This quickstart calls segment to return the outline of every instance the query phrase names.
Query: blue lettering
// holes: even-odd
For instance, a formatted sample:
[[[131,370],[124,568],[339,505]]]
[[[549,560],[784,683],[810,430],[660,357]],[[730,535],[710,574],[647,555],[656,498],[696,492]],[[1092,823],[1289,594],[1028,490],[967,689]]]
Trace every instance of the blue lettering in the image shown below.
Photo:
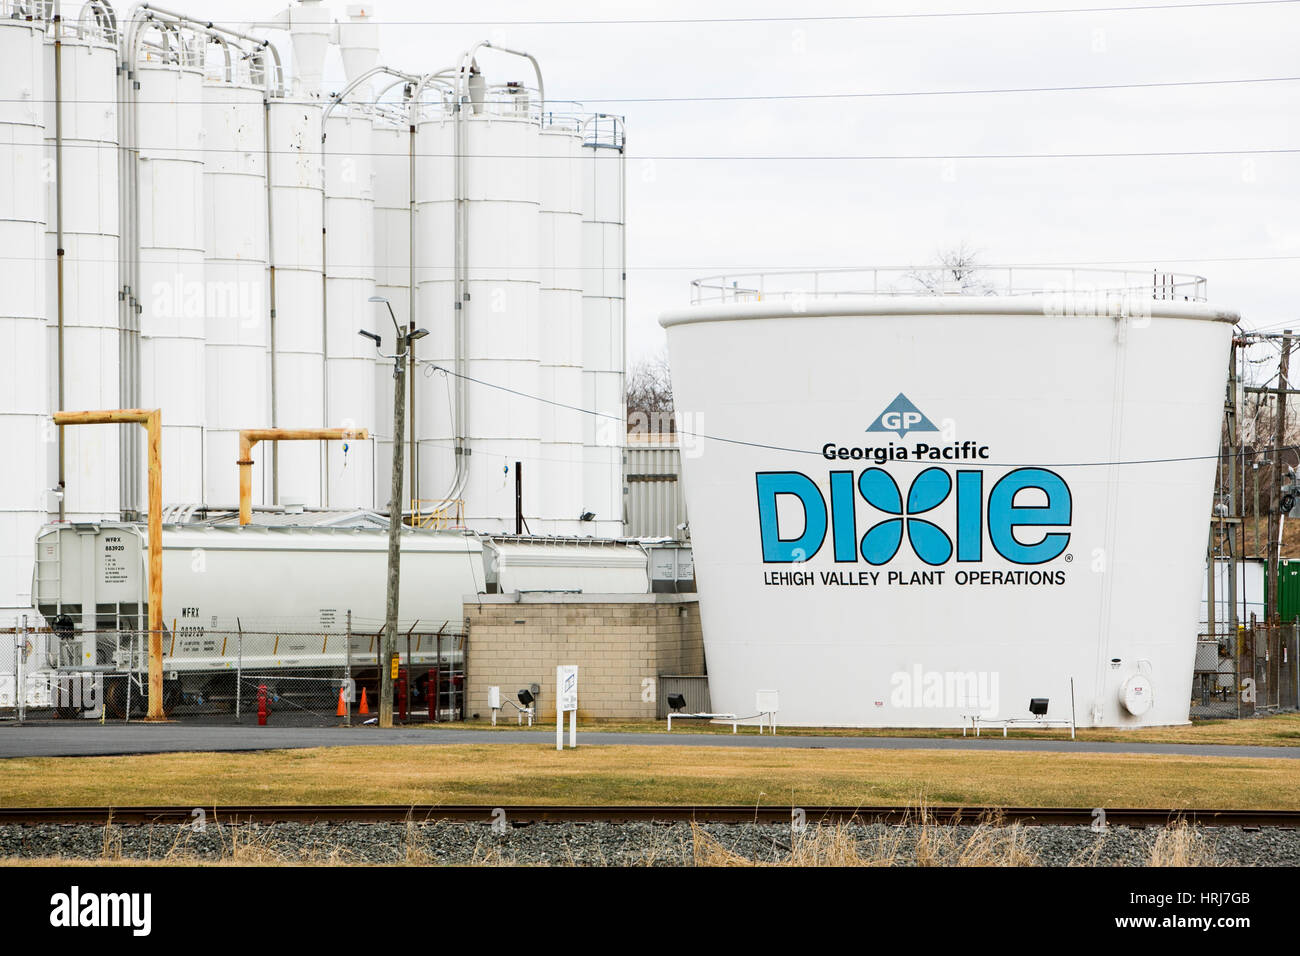
[[[760,529],[764,561],[770,563],[794,563],[808,560],[820,550],[827,530],[827,511],[825,501],[815,483],[804,474],[797,472],[769,472],[756,474]],[[778,525],[777,495],[793,495],[801,501],[804,513],[804,525],[802,533],[796,538],[786,539],[781,537]]]
[[[994,548],[1002,557],[1019,564],[1040,564],[1054,559],[1064,551],[1070,539],[1069,533],[1047,533],[1036,544],[1023,544],[1017,538],[1014,531],[1020,527],[1048,527],[1069,526],[1072,514],[1072,501],[1069,489],[1062,478],[1049,470],[1038,468],[1022,468],[1009,473],[996,483],[989,494],[988,509],[989,538]],[[1014,505],[1015,494],[1026,489],[1038,489],[1046,493],[1047,503],[1041,506]]]

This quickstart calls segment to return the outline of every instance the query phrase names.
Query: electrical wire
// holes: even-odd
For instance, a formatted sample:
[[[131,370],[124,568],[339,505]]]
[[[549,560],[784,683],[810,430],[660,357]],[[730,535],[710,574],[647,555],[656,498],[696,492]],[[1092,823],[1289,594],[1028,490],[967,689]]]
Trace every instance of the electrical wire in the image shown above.
[[[1105,467],[1183,463],[1197,461],[1215,461],[1224,457],[1218,453],[1211,455],[1201,455],[1105,461],[1006,463],[982,462],[962,462],[970,467],[987,468],[1019,468],[1024,467],[1067,468]],[[533,401],[575,411],[598,418],[626,422],[623,417],[560,402],[452,371],[435,363],[420,363],[429,365],[437,371],[460,378],[471,383]],[[707,434],[679,428],[676,434],[696,439],[765,450],[824,457],[822,450],[800,448]],[[1300,446],[1282,446],[1283,451],[1300,450]],[[1229,453],[1229,458],[1245,455],[1245,451]]]
[[[819,162],[1039,160],[1194,157],[1299,154],[1300,147],[1259,147],[1214,149],[1035,153],[847,154],[834,155],[816,154],[678,154],[638,155],[631,157],[641,161],[670,162]],[[197,147],[151,147],[146,150],[136,149],[131,152],[147,154],[149,159],[197,162],[206,154],[248,154],[247,148]],[[546,156],[528,153],[474,153],[474,159],[490,159],[573,162],[570,156]],[[64,149],[118,150],[118,145],[105,142],[64,142]],[[380,157],[407,160],[409,152],[350,151],[340,155]],[[313,154],[303,149],[264,149],[263,153],[313,158]],[[416,158],[455,159],[454,152],[417,152]],[[47,143],[43,142],[5,144],[5,148],[28,148],[47,149]]]
[[[552,100],[548,103],[578,106],[588,103],[624,104],[747,102],[870,99],[1017,94],[1135,90],[1297,82],[1300,76],[1166,81],[1051,86],[966,89],[769,94],[733,94],[674,96],[573,96],[562,101]],[[148,105],[213,105],[211,100],[185,100],[170,98],[158,100],[139,98],[133,102]],[[81,105],[115,105],[120,102],[117,98],[95,99],[80,98],[75,101]],[[0,102],[53,103],[53,98],[14,98],[0,98]],[[544,110],[547,114],[560,111]]]

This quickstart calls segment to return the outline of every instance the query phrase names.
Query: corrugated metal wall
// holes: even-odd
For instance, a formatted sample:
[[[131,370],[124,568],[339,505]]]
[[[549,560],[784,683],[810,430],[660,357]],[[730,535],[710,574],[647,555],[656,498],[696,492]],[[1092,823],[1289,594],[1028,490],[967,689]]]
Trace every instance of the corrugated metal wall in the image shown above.
[[[677,445],[639,445],[629,442],[626,452],[625,477],[625,534],[630,537],[665,537],[679,540],[689,536],[689,530],[678,530],[688,521],[680,476],[680,451]]]
[[[666,718],[669,711],[667,700],[670,694],[681,693],[685,699],[684,713],[711,713],[711,703],[707,676],[699,675],[659,675],[658,682],[657,714],[660,720]]]

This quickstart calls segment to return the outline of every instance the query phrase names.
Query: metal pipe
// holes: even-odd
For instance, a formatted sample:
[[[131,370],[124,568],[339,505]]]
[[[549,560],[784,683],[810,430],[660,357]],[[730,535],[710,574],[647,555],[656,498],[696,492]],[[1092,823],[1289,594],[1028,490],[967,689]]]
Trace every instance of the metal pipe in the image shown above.
[[[65,405],[65,258],[63,220],[63,188],[64,184],[63,163],[62,114],[62,22],[60,0],[55,0],[53,18],[54,44],[55,128],[56,255],[57,373],[57,404],[60,409]],[[59,521],[66,520],[66,453],[63,433],[61,428],[58,435],[58,457]]]
[[[241,526],[251,523],[252,453],[253,446],[262,441],[309,440],[323,441],[332,440],[365,439],[369,437],[367,429],[327,428],[287,429],[278,428],[240,430],[239,436],[240,443],[239,474],[240,498],[239,522]]]
[[[145,425],[148,438],[148,561],[149,671],[148,721],[164,721],[163,702],[162,650],[162,540],[161,409],[120,409],[100,411],[56,411],[52,419],[61,429],[65,426],[100,424],[135,423]]]

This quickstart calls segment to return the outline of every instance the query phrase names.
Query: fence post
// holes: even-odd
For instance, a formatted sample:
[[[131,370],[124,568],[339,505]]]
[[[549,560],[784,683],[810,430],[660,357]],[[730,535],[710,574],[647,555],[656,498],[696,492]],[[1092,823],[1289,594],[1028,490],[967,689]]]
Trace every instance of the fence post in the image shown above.
[[[237,665],[235,713],[237,723],[241,717],[242,685],[242,625],[237,618],[237,627],[238,631],[237,640]]]
[[[129,722],[132,698],[131,694],[133,673],[135,660],[136,640],[136,632],[132,631],[129,636],[128,653],[128,658],[125,677],[125,701],[124,722]]]
[[[23,723],[25,716],[25,700],[26,696],[25,677],[23,669],[28,621],[27,615],[22,615],[21,628],[17,636],[17,645],[15,649],[15,692],[18,723]]]
[[[349,609],[346,614],[345,670],[344,679],[345,687],[350,689],[354,687],[351,678],[351,654],[352,632],[352,613]],[[351,695],[346,695],[345,726],[351,726]]]

